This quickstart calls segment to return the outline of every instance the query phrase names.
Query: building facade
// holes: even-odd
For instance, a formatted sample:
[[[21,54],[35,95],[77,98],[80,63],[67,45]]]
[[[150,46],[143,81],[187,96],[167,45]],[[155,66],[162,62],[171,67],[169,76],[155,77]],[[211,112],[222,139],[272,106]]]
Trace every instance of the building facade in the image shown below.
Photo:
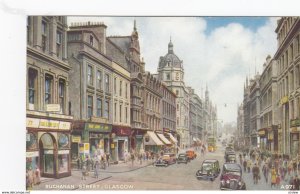
[[[258,132],[260,139],[260,148],[263,150],[267,150],[273,153],[278,152],[278,131],[277,124],[278,126],[277,106],[278,105],[277,100],[277,65],[275,60],[271,59],[270,54],[266,59],[266,61],[263,66],[264,68],[259,81],[260,89],[260,123],[261,127]]]
[[[245,133],[244,130],[244,117],[243,104],[239,104],[241,105],[238,105],[237,112],[237,135],[236,139],[238,140],[237,142],[239,147],[243,147],[245,146],[244,133]]]
[[[113,144],[112,129],[113,113],[112,115],[113,93],[112,81],[113,71],[112,61],[106,55],[106,48],[105,44],[106,36],[106,26],[102,23],[96,23],[86,22],[78,24],[76,23],[71,25],[68,34],[68,54],[69,62],[72,67],[70,74],[70,98],[71,113],[74,117],[72,136],[72,157],[75,161],[78,157],[85,158],[98,156],[105,153],[109,153],[113,155],[110,144]]]
[[[167,87],[175,93],[177,97],[176,100],[176,122],[177,140],[181,148],[184,148],[190,145],[189,122],[189,92],[184,82],[184,76],[183,61],[179,59],[177,55],[174,52],[173,47],[173,43],[170,41],[168,45],[168,52],[165,56],[161,56],[159,61],[158,70],[158,78],[166,83]]]
[[[278,114],[281,119],[278,128],[278,135],[279,133],[278,142],[279,146],[278,149],[280,153],[286,154],[295,157],[299,152],[300,115],[300,73],[299,69],[300,65],[300,17],[283,17],[278,20],[276,29],[278,46],[277,50],[274,56],[274,60],[276,60],[278,64],[278,90],[277,101],[279,104],[279,110]]]
[[[40,168],[41,176],[59,178],[71,175],[71,135],[71,125],[73,118],[70,113],[69,99],[70,93],[70,83],[69,72],[71,68],[67,60],[67,21],[66,17],[60,16],[29,16],[27,19],[27,61],[26,68],[27,74],[26,97],[26,169],[30,169],[35,170]]]

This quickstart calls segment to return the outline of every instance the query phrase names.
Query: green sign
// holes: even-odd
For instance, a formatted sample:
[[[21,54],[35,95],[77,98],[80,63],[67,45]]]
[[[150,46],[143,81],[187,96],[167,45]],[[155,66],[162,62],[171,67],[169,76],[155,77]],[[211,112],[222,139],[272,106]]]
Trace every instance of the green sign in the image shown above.
[[[85,130],[90,131],[101,132],[110,133],[112,130],[112,126],[107,124],[91,123],[85,123]]]
[[[291,120],[290,123],[291,127],[295,127],[300,126],[300,119],[293,119],[295,120]]]

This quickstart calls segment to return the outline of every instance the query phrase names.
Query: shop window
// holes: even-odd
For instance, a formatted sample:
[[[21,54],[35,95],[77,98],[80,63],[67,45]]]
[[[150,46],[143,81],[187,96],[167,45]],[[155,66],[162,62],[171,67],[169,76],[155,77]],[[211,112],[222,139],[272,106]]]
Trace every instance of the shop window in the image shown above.
[[[37,147],[37,140],[36,135],[35,135],[32,133],[27,133],[26,136],[26,149],[30,150],[31,149],[36,149]]]
[[[54,160],[53,153],[53,149],[52,152],[45,152],[44,157],[43,155],[44,165],[44,172],[46,173],[53,174],[54,172],[54,163],[53,165]]]
[[[97,89],[102,89],[102,72],[98,70],[97,73]]]
[[[88,116],[87,114],[88,118],[91,118],[93,114],[93,97],[92,96],[88,96]]]
[[[69,139],[68,135],[64,134],[60,134],[58,140],[59,149],[60,148],[68,147],[69,143]]]
[[[51,104],[52,102],[52,90],[53,80],[53,76],[46,74],[45,79],[45,104]]]
[[[68,156],[68,154],[59,154],[58,157],[58,169],[59,173],[68,172],[68,159],[69,161]]]
[[[28,98],[29,106],[33,106],[33,107],[29,109],[34,109],[34,105],[36,102],[36,96],[37,80],[37,71],[31,68],[29,68],[28,73]]]
[[[60,111],[63,115],[65,108],[65,81],[62,79],[60,79],[59,82],[59,101],[60,107]]]
[[[91,65],[88,65],[87,68],[87,80],[89,85],[93,85],[93,77],[92,72],[93,70]]]
[[[102,100],[99,98],[97,98],[97,117],[102,117]]]
[[[110,86],[108,85],[110,85],[109,76],[108,74],[105,74],[105,91],[107,92],[111,91],[109,89]]]

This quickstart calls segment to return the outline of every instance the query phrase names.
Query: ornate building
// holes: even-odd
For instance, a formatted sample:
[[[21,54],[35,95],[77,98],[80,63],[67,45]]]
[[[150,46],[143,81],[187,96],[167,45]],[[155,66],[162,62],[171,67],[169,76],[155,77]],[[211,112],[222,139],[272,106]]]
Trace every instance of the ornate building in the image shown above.
[[[158,78],[166,83],[167,87],[171,90],[177,95],[176,104],[176,126],[178,145],[182,148],[190,145],[189,121],[189,92],[184,82],[184,71],[182,63],[183,63],[174,52],[173,48],[173,44],[170,39],[168,46],[168,52],[165,56],[161,56],[159,61],[158,70]]]

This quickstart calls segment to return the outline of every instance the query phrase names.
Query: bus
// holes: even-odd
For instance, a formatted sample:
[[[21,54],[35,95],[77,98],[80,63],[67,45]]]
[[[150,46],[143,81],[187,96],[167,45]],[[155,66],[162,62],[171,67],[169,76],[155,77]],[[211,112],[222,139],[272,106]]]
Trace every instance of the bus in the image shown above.
[[[208,141],[208,150],[209,152],[213,152],[216,151],[216,138],[212,137],[209,137],[207,143]]]

